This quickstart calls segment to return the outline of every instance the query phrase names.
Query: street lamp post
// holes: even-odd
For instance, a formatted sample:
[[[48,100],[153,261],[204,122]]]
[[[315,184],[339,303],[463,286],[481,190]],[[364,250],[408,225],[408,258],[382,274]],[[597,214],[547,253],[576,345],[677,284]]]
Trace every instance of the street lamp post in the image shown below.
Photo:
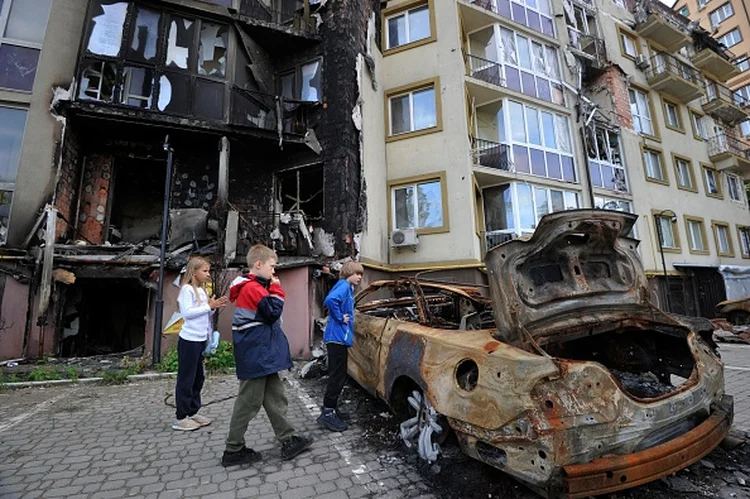
[[[163,311],[164,301],[163,297],[164,285],[164,272],[169,221],[169,210],[171,195],[171,185],[173,165],[173,149],[169,142],[169,135],[166,135],[163,147],[167,154],[167,161],[165,179],[165,184],[163,206],[163,214],[161,230],[161,244],[160,249],[159,272],[153,334],[152,361],[155,366],[160,361],[161,349],[161,329],[163,318]]]
[[[668,312],[672,312],[669,283],[669,278],[667,270],[663,248],[663,235],[660,218],[667,214],[670,216],[670,222],[674,222],[676,215],[672,210],[667,209],[655,214],[654,215],[655,223],[657,231],[660,253],[666,290],[665,294],[666,300],[666,307]]]

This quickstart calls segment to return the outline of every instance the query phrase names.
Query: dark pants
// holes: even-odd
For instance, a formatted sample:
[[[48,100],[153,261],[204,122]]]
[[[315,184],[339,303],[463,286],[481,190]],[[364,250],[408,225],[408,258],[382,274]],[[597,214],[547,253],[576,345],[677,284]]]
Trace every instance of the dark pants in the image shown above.
[[[179,337],[177,346],[178,360],[178,368],[175,392],[176,418],[179,420],[196,414],[201,407],[200,393],[204,383],[203,354],[205,347],[205,342],[189,341]]]
[[[348,348],[344,345],[336,343],[327,343],[328,367],[329,378],[324,398],[324,408],[336,409],[337,401],[346,380],[347,374],[347,368]]]

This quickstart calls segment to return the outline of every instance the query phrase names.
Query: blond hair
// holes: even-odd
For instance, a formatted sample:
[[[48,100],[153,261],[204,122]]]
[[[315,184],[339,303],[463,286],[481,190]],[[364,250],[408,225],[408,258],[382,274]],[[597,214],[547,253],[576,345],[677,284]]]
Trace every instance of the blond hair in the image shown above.
[[[195,277],[196,271],[206,264],[210,267],[210,262],[206,259],[202,257],[191,257],[188,262],[185,273],[182,279],[181,283],[183,286],[187,284],[191,285],[194,291],[195,296],[198,301],[201,302],[201,296],[198,291],[198,287],[195,282]]]
[[[343,279],[347,279],[351,276],[357,274],[364,274],[364,269],[362,265],[358,262],[354,261],[349,261],[344,264],[340,272],[340,277]]]
[[[247,263],[251,271],[253,268],[255,263],[258,261],[265,263],[270,260],[274,260],[278,261],[278,257],[275,251],[268,247],[262,244],[256,244],[250,248],[247,254]]]

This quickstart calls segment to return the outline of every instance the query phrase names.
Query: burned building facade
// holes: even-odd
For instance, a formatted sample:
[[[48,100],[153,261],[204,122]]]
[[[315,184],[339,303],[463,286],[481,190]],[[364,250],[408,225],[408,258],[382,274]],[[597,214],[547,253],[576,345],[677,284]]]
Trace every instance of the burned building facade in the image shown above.
[[[77,58],[70,82],[59,82],[52,94],[51,114],[60,125],[48,202],[24,242],[15,245],[27,306],[3,314],[15,323],[23,322],[1,356],[8,358],[45,353],[76,355],[122,351],[150,344],[154,327],[154,297],[163,209],[168,206],[170,232],[167,240],[166,325],[172,310],[179,270],[190,255],[206,255],[215,265],[215,287],[224,287],[244,264],[244,255],[251,244],[264,243],[278,250],[282,275],[289,273],[289,282],[305,286],[290,310],[298,312],[296,355],[309,351],[313,299],[308,290],[313,270],[326,260],[357,256],[356,234],[362,231],[365,201],[360,156],[360,133],[352,116],[358,97],[356,61],[364,46],[368,19],[380,3],[343,0],[176,0],[172,1],[90,0],[85,6]],[[166,177],[169,155],[173,173]]]

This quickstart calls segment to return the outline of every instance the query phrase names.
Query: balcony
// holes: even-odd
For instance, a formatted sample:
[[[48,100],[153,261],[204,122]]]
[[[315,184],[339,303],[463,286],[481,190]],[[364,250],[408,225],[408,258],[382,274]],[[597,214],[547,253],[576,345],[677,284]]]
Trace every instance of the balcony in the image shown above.
[[[720,170],[731,170],[737,172],[746,179],[750,179],[750,144],[744,142],[736,138],[723,135],[719,135],[708,139],[708,149],[710,161]]]
[[[303,33],[315,33],[315,21],[310,18],[310,4],[317,3],[313,1],[303,0],[272,0],[269,7],[264,1],[258,0],[241,0],[239,8],[240,15],[258,23],[276,27],[290,28]]]
[[[750,117],[748,111],[750,104],[743,96],[722,85],[712,82],[708,82],[706,86],[707,93],[702,99],[701,103],[703,111],[715,119],[720,120],[730,126],[734,126],[746,120]]]
[[[474,163],[478,165],[503,171],[511,171],[508,155],[508,150],[507,145],[483,139],[472,138],[472,148],[474,159]]]
[[[294,134],[303,135],[307,129],[307,113],[313,103],[299,101],[287,100],[282,97],[247,90],[233,85],[232,90],[232,101],[229,121],[231,125],[255,128],[270,131],[280,131]]]
[[[722,50],[722,53],[718,52],[712,48],[706,47],[699,50],[691,49],[691,62],[699,69],[709,73],[716,77],[720,82],[725,82],[737,75],[741,71],[729,61],[735,57],[728,50],[720,48],[717,50]]]
[[[502,67],[499,63],[469,54],[466,57],[468,75],[470,78],[467,85],[471,94],[474,98],[477,107],[496,101],[502,98],[504,94],[501,89],[505,87],[506,83],[503,73]]]
[[[494,0],[460,0],[458,3],[462,17],[464,29],[465,33],[471,33],[482,29],[492,25],[497,22],[496,16],[500,14]],[[510,11],[508,10],[506,17],[511,18]]]
[[[487,231],[482,233],[485,244],[484,248],[486,252],[499,245],[517,238],[519,237],[514,229],[507,229],[503,230]]]
[[[691,36],[687,30],[688,19],[681,15],[673,11],[657,0],[649,3],[648,8],[649,12],[641,19],[637,19],[636,31],[642,36],[664,47],[668,52],[673,53],[688,45],[692,40]]]
[[[607,62],[607,58],[604,41],[600,38],[587,34],[585,34],[572,27],[568,26],[568,33],[570,42],[569,47],[574,54],[587,61],[596,69],[600,69],[604,68]]]
[[[704,95],[704,81],[699,71],[692,68],[670,55],[663,53],[659,53],[650,59],[650,68],[647,72],[648,83],[654,90],[672,95],[684,104]]]

